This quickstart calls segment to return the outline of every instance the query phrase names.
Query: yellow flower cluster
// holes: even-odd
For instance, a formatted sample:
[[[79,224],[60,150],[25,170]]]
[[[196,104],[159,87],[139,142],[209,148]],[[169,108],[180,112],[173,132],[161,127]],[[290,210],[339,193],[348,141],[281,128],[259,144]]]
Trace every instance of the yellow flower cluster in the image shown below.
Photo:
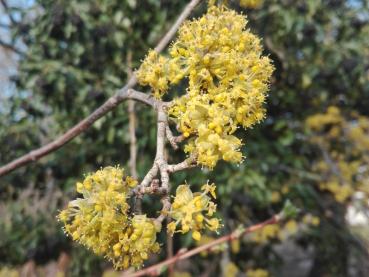
[[[153,88],[153,93],[156,98],[161,98],[166,91],[168,90],[169,86],[168,84],[169,82],[168,76],[170,73],[168,65],[168,59],[164,57],[159,55],[156,51],[150,51],[145,59],[141,65],[140,68],[136,73],[138,79],[142,85],[147,85]]]
[[[116,268],[126,268],[130,266],[139,267],[151,252],[159,252],[159,245],[156,241],[156,234],[157,230],[153,221],[144,215],[136,215],[132,217],[128,214],[129,206],[126,199],[130,190],[137,185],[137,181],[129,176],[124,176],[124,169],[117,167],[106,167],[93,174],[88,175],[81,184],[79,181],[76,185],[77,191],[82,194],[82,198],[78,198],[70,202],[65,210],[61,211],[58,216],[59,220],[63,222],[65,232],[75,240],[89,248],[98,255],[102,255],[111,260]]]
[[[365,192],[369,195],[369,169],[367,171],[369,159],[369,118],[358,114],[354,112],[345,116],[338,107],[330,106],[325,113],[313,115],[306,120],[307,127],[312,131],[311,142],[318,145],[323,152],[323,158],[314,164],[313,169],[319,176],[324,176],[324,180],[319,183],[319,187],[323,190],[329,191],[338,202],[344,203],[351,199],[352,195],[358,190]]]
[[[207,228],[211,231],[217,231],[220,227],[220,222],[218,218],[212,217],[216,209],[216,204],[210,200],[209,194],[214,198],[216,198],[215,189],[216,188],[214,184],[206,184],[202,186],[202,192],[194,193],[191,190],[188,185],[182,185],[178,186],[174,200],[169,213],[173,221],[167,225],[167,232],[172,235],[176,232],[186,233],[192,230],[192,238],[198,241],[201,239],[201,232]],[[177,231],[178,224],[180,227]]]
[[[199,19],[185,22],[179,30],[179,37],[170,47],[170,58],[160,58],[154,51],[150,52],[137,73],[138,81],[144,85],[148,84],[152,87],[156,96],[164,94],[171,84],[176,84],[186,77],[188,81],[188,87],[185,94],[175,100],[169,111],[170,116],[176,121],[182,134],[189,139],[184,151],[197,155],[198,163],[212,169],[220,159],[231,162],[241,162],[242,156],[239,150],[242,143],[234,134],[238,127],[249,128],[264,119],[265,111],[262,106],[265,100],[268,84],[273,68],[269,58],[261,56],[262,50],[259,39],[245,28],[247,22],[244,16],[223,7],[210,6],[207,14]]]
[[[343,120],[343,119],[338,108],[334,106],[330,106],[327,110],[327,113],[323,114],[317,114],[309,117],[306,121],[306,125],[312,130],[316,132],[319,132],[323,130],[328,125],[341,124]]]
[[[239,4],[241,5],[239,6],[246,8],[255,9],[261,7],[264,1],[262,0],[240,0]]]

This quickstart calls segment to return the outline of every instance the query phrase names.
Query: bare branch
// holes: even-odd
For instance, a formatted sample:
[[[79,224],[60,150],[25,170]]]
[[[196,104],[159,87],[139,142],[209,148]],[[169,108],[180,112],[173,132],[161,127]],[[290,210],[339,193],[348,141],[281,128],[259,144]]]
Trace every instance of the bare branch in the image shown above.
[[[2,23],[0,23],[0,28],[3,28],[8,29],[12,26]]]
[[[70,141],[78,135],[87,129],[97,120],[116,107],[118,104],[127,99],[132,99],[151,105],[155,107],[156,103],[153,98],[149,95],[144,93],[129,89],[135,81],[135,79],[131,79],[131,82],[126,85],[126,87],[120,90],[119,93],[112,97],[90,115],[72,128],[70,129],[64,134],[55,140],[36,150],[34,150],[23,156],[0,168],[0,176],[4,175],[9,172],[30,162],[35,161],[44,156],[56,150],[64,145]]]
[[[268,225],[277,224],[282,218],[278,215],[277,215],[261,223],[252,226],[247,228],[242,231],[237,230],[232,233],[219,238],[204,245],[202,245],[191,250],[187,251],[186,250],[182,251],[181,250],[173,257],[164,261],[134,273],[123,274],[120,276],[128,277],[132,277],[147,276],[154,275],[160,273],[163,268],[172,264],[176,263],[177,261],[186,259],[190,257],[198,254],[206,250],[209,250],[220,244],[237,239],[243,235],[257,231]]]
[[[161,201],[163,205],[162,209],[160,213],[161,213],[155,220],[156,222],[161,223],[163,222],[165,218],[167,218],[168,213],[171,207],[170,199],[168,195],[165,195],[161,200]]]
[[[9,7],[6,1],[4,0],[0,0],[1,3],[4,9],[4,10],[7,14],[9,18],[9,19],[13,25],[16,25],[17,23],[13,16],[12,15]]]
[[[166,195],[169,193],[167,189],[162,187],[160,187],[160,183],[158,179],[153,179],[149,187],[143,187],[138,190],[138,193],[141,194],[151,194],[162,195]]]
[[[129,127],[130,149],[130,155],[129,164],[130,172],[133,178],[137,179],[138,178],[137,169],[137,149],[136,128],[136,121],[135,106],[135,102],[132,100],[128,100],[128,105],[129,123]],[[127,73],[129,78],[133,77],[132,66],[132,52],[128,50],[127,57],[127,65],[128,71]]]
[[[0,177],[20,167],[37,160],[60,148],[67,143],[86,130],[97,120],[115,108],[120,103],[127,99],[132,99],[143,102],[150,105],[153,103],[152,97],[146,94],[142,95],[135,93],[130,88],[137,84],[137,78],[134,76],[128,80],[127,84],[114,95],[87,117],[70,129],[65,133],[53,141],[46,145],[34,150],[23,156],[1,167],[0,168]],[[167,45],[173,37],[181,24],[189,16],[191,12],[201,0],[192,0],[184,9],[176,21],[167,33],[160,41],[155,48],[156,52],[161,52]],[[1,0],[4,5],[5,0]]]
[[[182,142],[185,138],[183,135],[178,136],[174,136],[169,126],[167,126],[166,129],[166,135],[169,142],[173,148],[173,149],[177,150],[178,148],[178,143]]]
[[[5,42],[1,40],[0,41],[0,47],[4,48],[5,49],[9,50],[17,54],[22,56],[23,54],[24,56],[24,53],[13,45],[9,43]]]
[[[190,157],[183,161],[183,162],[173,165],[168,165],[168,172],[173,173],[179,171],[185,170],[186,169],[195,167],[197,165],[196,160],[197,159],[193,156],[190,156]]]
[[[170,29],[165,35],[154,49],[156,50],[154,51],[160,52],[164,49],[175,35],[177,31],[180,26],[186,19],[190,14],[195,7],[202,1],[200,0],[191,0],[186,6],[180,15]]]

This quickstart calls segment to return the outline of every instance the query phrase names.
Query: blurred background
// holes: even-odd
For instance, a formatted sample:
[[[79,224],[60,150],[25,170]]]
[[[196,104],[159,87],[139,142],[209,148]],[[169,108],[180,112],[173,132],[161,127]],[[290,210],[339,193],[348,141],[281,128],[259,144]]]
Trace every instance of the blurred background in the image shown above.
[[[248,226],[266,219],[280,211],[287,198],[299,209],[298,217],[278,225],[272,225],[215,250],[176,264],[174,276],[237,276],[260,277],[274,276],[301,277],[338,276],[369,276],[369,224],[368,220],[369,174],[369,0],[242,0],[226,2],[229,6],[247,15],[250,29],[264,40],[265,54],[270,56],[276,68],[266,106],[267,118],[255,128],[239,133],[245,143],[243,150],[247,160],[239,166],[221,163],[212,171],[194,169],[173,175],[173,187],[187,181],[195,186],[210,180],[218,185],[218,212],[224,224],[221,234],[229,233],[241,224]],[[147,52],[171,25],[187,1],[178,0],[0,0],[0,166],[52,140],[88,115],[124,84],[131,67],[136,69]],[[57,213],[74,195],[75,182],[82,179],[84,174],[105,166],[119,164],[129,169],[130,150],[128,104],[123,103],[111,113],[97,121],[90,129],[54,153],[0,178],[0,276],[117,276],[110,264],[67,239],[55,217]],[[138,155],[137,170],[141,179],[149,168],[155,155],[155,114],[143,105],[135,104]],[[197,246],[189,236],[174,236],[174,251]],[[144,208],[152,217],[160,207],[158,199],[144,198]],[[149,264],[166,258],[165,237],[163,233],[159,239],[164,243],[161,254],[152,258]],[[169,151],[170,161],[174,163],[184,159],[183,151]],[[200,16],[207,9],[205,2],[194,11],[193,16]],[[202,237],[201,244],[214,239],[211,235]]]

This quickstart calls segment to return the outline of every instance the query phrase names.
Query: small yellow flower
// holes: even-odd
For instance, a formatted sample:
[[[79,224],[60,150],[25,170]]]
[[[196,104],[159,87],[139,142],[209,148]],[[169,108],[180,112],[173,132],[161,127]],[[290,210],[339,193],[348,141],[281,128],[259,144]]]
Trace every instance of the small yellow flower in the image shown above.
[[[216,187],[214,183],[210,185],[208,184],[206,184],[201,187],[201,191],[202,190],[206,193],[208,193],[209,192],[215,200],[216,198]]]
[[[215,193],[215,185],[206,184],[202,186],[202,193],[192,193],[188,185],[181,185],[177,188],[175,197],[170,210],[169,215],[175,220],[167,225],[167,231],[172,236],[178,227],[178,232],[186,233],[192,230],[194,236],[198,237],[198,232],[201,236],[201,231],[207,228],[211,231],[217,231],[220,226],[220,221],[216,218],[210,218],[216,210],[216,206],[210,199],[208,194]],[[206,224],[203,224],[205,220]]]
[[[76,183],[76,188],[77,192],[82,193],[83,192],[83,188],[84,188],[83,184],[79,182]]]
[[[217,218],[213,218],[207,221],[209,230],[213,231],[217,231],[219,229],[220,225],[219,220]]]
[[[201,238],[201,233],[197,231],[194,231],[192,234],[192,238],[197,241],[199,241]]]

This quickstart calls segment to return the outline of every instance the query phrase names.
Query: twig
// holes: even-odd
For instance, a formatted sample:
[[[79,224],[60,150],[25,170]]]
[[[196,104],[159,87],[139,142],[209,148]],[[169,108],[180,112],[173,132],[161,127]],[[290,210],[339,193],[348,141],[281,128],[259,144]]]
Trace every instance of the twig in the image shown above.
[[[0,23],[0,28],[4,28],[7,29],[11,28],[11,26],[3,23]]]
[[[130,155],[129,164],[130,172],[133,178],[137,179],[138,177],[136,163],[137,165],[137,149],[136,128],[136,121],[135,106],[135,102],[132,100],[128,100],[128,105],[129,123],[129,127],[130,149]],[[128,71],[127,69],[128,78],[131,78],[133,76],[132,67],[132,52],[128,50],[127,57],[127,65]]]
[[[23,156],[11,162],[0,168],[0,176],[2,176],[21,166],[37,160],[42,157],[58,149],[63,146],[81,133],[87,129],[97,120],[116,107],[118,104],[127,99],[132,99],[151,105],[155,107],[156,105],[155,99],[150,96],[150,95],[130,89],[131,86],[136,82],[134,77],[124,88],[119,91],[119,93],[112,97],[90,115],[65,133],[55,140],[38,149],[34,150]]]
[[[0,177],[20,167],[37,160],[46,155],[58,149],[86,130],[97,120],[115,108],[119,104],[127,99],[132,99],[149,104],[153,102],[152,98],[148,95],[144,94],[143,95],[135,93],[130,88],[137,84],[137,80],[135,76],[133,76],[128,81],[126,85],[91,114],[52,142],[32,151],[25,155],[5,165],[0,168]],[[201,0],[192,0],[184,9],[176,21],[167,33],[160,41],[155,48],[156,52],[161,52],[167,45],[173,37],[181,24],[189,16],[191,12]]]
[[[173,148],[173,149],[177,150],[178,148],[178,143],[182,142],[185,138],[183,135],[175,136],[173,134],[169,126],[167,126],[166,129],[166,135],[168,140]]]
[[[160,183],[158,179],[153,179],[150,186],[148,187],[143,187],[139,189],[139,194],[151,194],[162,195],[166,195],[169,193],[167,189],[162,187],[161,188],[159,183]]]
[[[197,165],[196,162],[196,157],[192,156],[190,156],[190,157],[183,161],[183,162],[176,164],[172,165],[168,165],[168,172],[172,173],[194,167]]]
[[[184,9],[170,29],[165,35],[154,49],[156,50],[154,51],[160,52],[165,48],[170,41],[175,35],[177,31],[180,26],[186,19],[191,13],[192,11],[202,0],[191,0],[185,7]]]
[[[135,102],[133,100],[129,100],[128,103],[129,123],[129,127],[130,147],[130,155],[129,166],[131,175],[136,179],[138,177],[136,165],[137,161],[137,142],[135,130],[136,124],[135,106]]]
[[[4,9],[4,10],[7,14],[9,18],[9,19],[13,25],[16,25],[17,23],[13,16],[12,15],[9,7],[6,1],[4,0],[0,0],[1,3]]]
[[[9,50],[19,55],[23,56],[24,54],[24,53],[13,45],[9,43],[5,42],[1,40],[0,41],[0,47],[4,48],[5,49]]]
[[[278,215],[277,215],[261,223],[251,226],[240,232],[236,231],[230,234],[226,235],[204,245],[200,246],[188,251],[184,251],[180,252],[173,257],[164,261],[144,269],[131,274],[124,274],[121,276],[128,277],[136,277],[157,274],[161,272],[161,269],[165,268],[165,267],[175,263],[180,260],[183,260],[200,253],[204,251],[212,248],[220,244],[230,241],[234,240],[248,233],[251,233],[263,228],[267,225],[275,224],[279,222],[282,218]]]
[[[158,107],[157,122],[157,149],[156,153],[155,162],[159,168],[161,181],[161,187],[169,193],[170,191],[169,179],[168,166],[167,161],[164,154],[165,150],[166,127],[168,123],[166,113],[164,112],[163,105]],[[171,205],[169,196],[167,194],[162,197],[161,201],[163,205],[160,216],[155,220],[160,223],[167,217],[167,213],[170,209]]]

